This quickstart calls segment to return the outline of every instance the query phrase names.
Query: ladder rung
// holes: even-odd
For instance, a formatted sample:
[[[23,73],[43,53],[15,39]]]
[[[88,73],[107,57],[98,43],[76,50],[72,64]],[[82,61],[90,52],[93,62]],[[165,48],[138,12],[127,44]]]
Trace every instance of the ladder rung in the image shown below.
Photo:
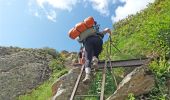
[[[100,95],[75,95],[75,97],[100,97]]]

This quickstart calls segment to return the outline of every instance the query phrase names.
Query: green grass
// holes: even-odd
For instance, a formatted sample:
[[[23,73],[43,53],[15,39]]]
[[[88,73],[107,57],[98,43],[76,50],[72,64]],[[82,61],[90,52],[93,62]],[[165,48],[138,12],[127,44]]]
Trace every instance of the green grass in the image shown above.
[[[150,69],[154,74],[156,78],[156,85],[153,91],[151,91],[150,96],[151,100],[165,100],[165,98],[169,100],[167,96],[167,91],[165,83],[167,78],[170,74],[170,69],[166,59],[164,58],[170,58],[170,16],[169,18],[170,12],[170,1],[168,0],[155,0],[155,3],[149,5],[147,9],[141,11],[135,15],[132,15],[127,18],[122,20],[118,22],[113,25],[114,28],[112,38],[113,44],[119,49],[120,49],[121,53],[120,53],[116,50],[114,46],[111,46],[111,48],[112,54],[110,55],[112,60],[130,59],[135,58],[151,57],[155,56],[159,56],[160,58],[159,60],[155,59],[154,60],[149,66]],[[106,59],[107,50],[108,50],[107,46],[110,42],[108,40],[104,45],[104,49],[101,55],[100,54],[101,59]],[[116,74],[122,73],[123,70],[117,70]],[[132,98],[130,99],[133,99],[133,95]]]
[[[131,16],[114,24],[114,28],[112,38],[113,42],[122,52],[123,53],[119,53],[112,45],[112,50],[113,54],[112,55],[112,59],[124,59],[135,58],[144,57],[151,54],[156,54],[160,56],[164,56],[164,55],[169,53],[170,49],[169,50],[170,44],[170,16],[169,18],[170,12],[170,4],[169,0],[156,0],[154,4],[152,4],[146,9],[135,15]],[[102,56],[103,58],[106,53],[107,49],[107,44],[110,42],[107,42],[104,46],[104,50],[101,56]]]
[[[102,79],[102,71],[97,71],[95,76],[93,80],[89,90],[88,91],[87,95],[99,95],[100,97]],[[106,72],[106,78],[105,85],[104,89],[105,87],[104,95],[105,93],[105,98],[109,97],[115,90],[116,89],[115,84],[112,78],[112,76],[109,69],[107,69]],[[86,97],[82,98],[78,98],[75,100],[99,100],[99,98],[97,97]]]

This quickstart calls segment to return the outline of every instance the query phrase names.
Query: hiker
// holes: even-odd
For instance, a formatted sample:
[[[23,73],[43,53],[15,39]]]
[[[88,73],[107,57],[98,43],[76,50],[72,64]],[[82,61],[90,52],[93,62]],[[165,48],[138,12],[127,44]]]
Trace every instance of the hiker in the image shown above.
[[[105,28],[103,31],[99,32],[99,28],[98,27],[98,31],[96,35],[94,35],[87,37],[83,43],[83,44],[85,48],[85,72],[86,74],[84,79],[83,80],[84,83],[88,83],[89,82],[91,78],[90,73],[91,75],[91,62],[93,62],[93,66],[96,67],[98,67],[98,57],[102,50],[103,40],[102,40],[105,34],[108,33],[111,35],[111,30],[109,28]],[[97,22],[95,22],[95,25],[97,25]]]
[[[93,62],[93,66],[95,67],[98,66],[98,57],[102,50],[103,40],[102,40],[105,34],[108,33],[111,35],[111,30],[109,28],[105,28],[104,30],[100,32],[99,30],[99,26],[95,20],[94,20],[92,16],[91,16],[87,18],[82,22],[78,23],[73,28],[69,30],[69,36],[71,39],[75,39],[78,40],[79,43],[83,44],[83,45],[85,49],[84,53],[85,55],[85,61],[84,66],[85,64],[85,70],[86,74],[84,79],[83,80],[84,83],[86,83],[90,81],[91,67],[91,62]]]
[[[78,57],[79,63],[80,64],[84,64],[85,62],[85,48],[83,48],[82,45],[78,54],[79,59]]]

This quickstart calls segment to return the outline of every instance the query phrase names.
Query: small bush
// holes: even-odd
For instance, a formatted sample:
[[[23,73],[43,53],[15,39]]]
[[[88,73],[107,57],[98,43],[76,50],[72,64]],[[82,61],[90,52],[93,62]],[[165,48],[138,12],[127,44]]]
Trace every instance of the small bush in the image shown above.
[[[50,55],[52,55],[53,58],[58,58],[59,56],[59,51],[58,53],[55,49],[47,47],[44,47],[43,50],[45,50],[46,53]]]
[[[158,60],[152,61],[149,66],[149,67],[156,76],[160,77],[169,71],[169,67],[170,69],[168,62],[167,64],[167,60],[165,58],[161,58]]]
[[[129,93],[128,96],[128,100],[135,100],[135,97],[133,93]]]
[[[149,96],[150,99],[157,100],[169,100],[170,98],[168,96],[168,89],[166,85],[166,81],[168,77],[169,79],[170,74],[170,70],[169,72],[170,67],[166,60],[164,58],[160,58],[159,60],[152,61],[152,64],[151,62],[149,68],[151,69],[155,76],[155,82],[156,80],[155,84],[156,82],[155,86],[156,85],[150,93]]]
[[[61,61],[57,60],[58,59],[54,59],[50,62],[49,66],[53,69],[51,70],[59,70],[59,71],[63,69],[64,68],[65,68]]]

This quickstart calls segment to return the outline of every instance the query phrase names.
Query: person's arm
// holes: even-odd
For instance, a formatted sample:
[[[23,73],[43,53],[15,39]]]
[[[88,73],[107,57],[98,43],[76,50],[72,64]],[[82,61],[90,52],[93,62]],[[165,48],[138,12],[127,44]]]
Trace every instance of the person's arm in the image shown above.
[[[109,33],[110,36],[111,34],[111,30],[108,28],[106,28],[100,33],[104,35],[107,33]]]

